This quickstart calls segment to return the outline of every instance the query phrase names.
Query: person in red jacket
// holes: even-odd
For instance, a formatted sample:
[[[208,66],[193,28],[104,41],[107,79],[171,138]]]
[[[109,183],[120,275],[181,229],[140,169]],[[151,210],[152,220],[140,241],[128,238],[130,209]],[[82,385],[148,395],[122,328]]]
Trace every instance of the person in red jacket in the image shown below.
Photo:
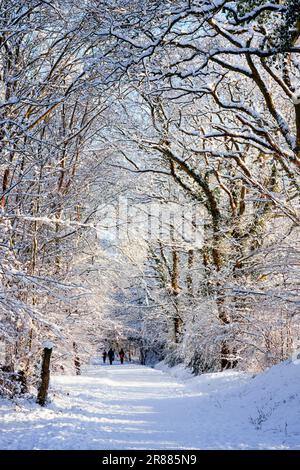
[[[125,353],[123,349],[122,348],[119,352],[119,355],[121,364],[125,363],[124,362]]]

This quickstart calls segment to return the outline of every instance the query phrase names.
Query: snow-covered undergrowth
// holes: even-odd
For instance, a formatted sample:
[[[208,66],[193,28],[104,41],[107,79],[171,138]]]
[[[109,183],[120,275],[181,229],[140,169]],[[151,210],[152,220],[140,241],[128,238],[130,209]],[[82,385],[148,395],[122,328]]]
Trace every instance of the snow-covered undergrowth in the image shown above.
[[[196,377],[180,365],[170,369],[163,362],[152,368],[132,364],[107,366],[96,364],[89,366],[83,376],[52,376],[51,403],[45,408],[41,408],[32,401],[21,400],[17,401],[0,400],[0,449],[7,449],[287,449],[300,449],[300,364],[286,361],[257,376],[235,371],[206,374]]]
[[[163,371],[184,382],[187,390],[204,393],[217,397],[222,402],[221,407],[240,411],[241,416],[249,417],[249,423],[253,425],[255,429],[271,433],[284,435],[283,444],[289,442],[289,438],[294,435],[296,448],[300,448],[300,361],[293,361],[289,360],[272,367],[264,372],[255,376],[246,373],[230,370],[220,373],[209,373],[198,376],[194,376],[191,371],[180,364],[171,368],[163,362],[156,365],[156,369]]]

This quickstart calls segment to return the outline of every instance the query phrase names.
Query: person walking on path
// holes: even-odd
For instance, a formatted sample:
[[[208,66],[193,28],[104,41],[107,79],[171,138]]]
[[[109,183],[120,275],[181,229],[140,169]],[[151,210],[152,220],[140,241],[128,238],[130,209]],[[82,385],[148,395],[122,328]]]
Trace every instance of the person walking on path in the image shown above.
[[[107,354],[106,350],[104,350],[102,356],[104,365],[106,362]]]
[[[110,364],[111,366],[115,358],[114,352],[112,348],[110,348],[107,354],[109,359]]]
[[[125,363],[124,362],[125,353],[122,347],[120,351],[119,350],[119,355],[121,364]]]

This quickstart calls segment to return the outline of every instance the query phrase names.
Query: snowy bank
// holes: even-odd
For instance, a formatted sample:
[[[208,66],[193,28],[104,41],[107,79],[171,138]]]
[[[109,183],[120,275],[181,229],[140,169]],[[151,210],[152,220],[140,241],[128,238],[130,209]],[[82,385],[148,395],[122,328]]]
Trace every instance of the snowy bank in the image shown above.
[[[239,410],[240,416],[246,418],[255,429],[272,433],[280,433],[284,436],[283,445],[291,438],[296,448],[300,448],[300,361],[288,360],[272,367],[260,374],[254,375],[232,370],[216,373],[206,373],[199,376],[194,376],[191,371],[180,364],[171,368],[162,361],[154,367],[176,378],[181,381],[185,382],[186,388],[192,392],[200,392],[211,397],[219,395],[223,407],[234,411]]]

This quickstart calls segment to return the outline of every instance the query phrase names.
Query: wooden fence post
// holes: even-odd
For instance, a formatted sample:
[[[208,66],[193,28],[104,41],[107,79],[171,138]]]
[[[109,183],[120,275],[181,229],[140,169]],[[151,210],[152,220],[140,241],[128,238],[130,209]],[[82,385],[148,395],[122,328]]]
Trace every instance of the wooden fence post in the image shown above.
[[[41,379],[39,387],[37,399],[37,403],[42,406],[44,406],[46,402],[47,398],[50,378],[50,360],[52,352],[53,346],[54,345],[50,342],[45,342],[43,346],[44,346],[43,352],[42,363],[41,375]]]
[[[74,359],[74,363],[76,374],[77,375],[81,375],[81,364],[78,352],[78,348],[76,342],[73,342]]]

